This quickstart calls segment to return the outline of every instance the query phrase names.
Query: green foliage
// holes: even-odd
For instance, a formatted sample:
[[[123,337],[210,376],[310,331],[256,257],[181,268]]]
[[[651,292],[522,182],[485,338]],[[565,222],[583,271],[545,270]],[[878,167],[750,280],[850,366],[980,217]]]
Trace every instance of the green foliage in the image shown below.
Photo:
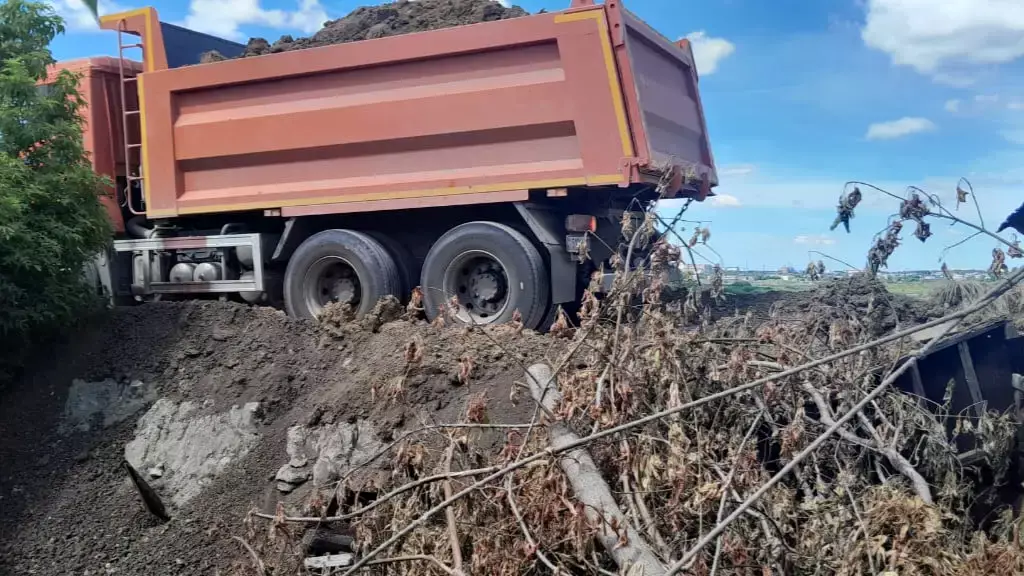
[[[746,281],[737,281],[725,286],[725,293],[728,295],[752,295],[768,293],[772,291],[771,289],[763,286],[758,286]]]
[[[62,21],[47,4],[25,0],[0,0],[0,347],[0,364],[11,365],[36,338],[53,333],[75,319],[93,298],[82,279],[82,266],[110,240],[110,223],[98,196],[106,189],[104,180],[96,175],[84,149],[80,111],[84,103],[77,91],[78,78],[65,71],[53,77],[44,90],[38,84],[47,78],[47,67],[55,62],[47,45],[64,30]]]

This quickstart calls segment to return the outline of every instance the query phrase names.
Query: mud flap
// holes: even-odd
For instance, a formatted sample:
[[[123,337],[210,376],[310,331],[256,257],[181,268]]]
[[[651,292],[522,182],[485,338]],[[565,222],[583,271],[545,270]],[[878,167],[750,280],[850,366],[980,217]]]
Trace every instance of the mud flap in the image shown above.
[[[564,246],[564,230],[558,217],[553,213],[538,206],[518,202],[514,205],[534,235],[546,249],[549,255],[551,298],[552,309],[559,304],[576,301],[577,265]]]

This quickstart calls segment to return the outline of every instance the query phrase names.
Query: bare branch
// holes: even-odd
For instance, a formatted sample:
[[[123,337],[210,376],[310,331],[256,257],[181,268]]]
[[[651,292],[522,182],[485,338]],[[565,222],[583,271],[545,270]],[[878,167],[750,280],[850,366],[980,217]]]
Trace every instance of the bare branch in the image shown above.
[[[533,537],[515,501],[513,483],[514,475],[510,474],[505,477],[505,490],[508,504],[529,546],[540,561],[551,570],[554,576],[558,576],[564,573],[569,574],[553,563],[544,553],[537,542]]]
[[[372,559],[459,499],[509,473],[532,463],[651,422],[718,400],[726,398],[840,359],[845,358],[932,327],[963,318],[987,306],[990,301],[1024,278],[1024,267],[1009,276],[986,296],[970,306],[933,321],[903,330],[776,374],[727,389],[717,393],[610,428],[601,431],[558,448],[550,447],[498,470],[431,508],[379,545],[346,571],[344,576],[350,576]],[[756,493],[724,521],[720,527],[705,537],[704,545],[713,540],[743,511],[747,509],[759,498],[794,468],[800,462],[793,460],[775,476],[769,485]],[[861,402],[866,405],[889,387],[891,376]],[[815,441],[813,448],[819,446],[836,431],[831,428]],[[836,424],[843,425],[863,407],[859,403],[855,411],[848,412]],[[917,361],[912,359],[899,368],[894,374],[898,376]],[[943,331],[943,335],[952,328],[952,323]],[[802,459],[813,450],[804,450]]]
[[[427,555],[408,555],[406,556],[394,557],[371,561],[366,563],[366,565],[381,565],[397,563],[424,561],[429,562],[450,576],[463,576],[463,573],[452,569],[433,556]]]
[[[460,540],[458,532],[454,510],[450,507],[445,510],[450,542],[452,550],[453,561],[452,562],[454,571],[462,573],[463,563]],[[454,440],[450,439],[445,458],[445,473],[451,474],[451,465],[454,454],[455,444]],[[445,479],[442,484],[445,498],[450,498],[453,492],[450,479]]]
[[[908,370],[917,364],[918,359],[937,346],[943,338],[959,324],[966,315],[959,312],[946,319],[954,321],[945,326],[939,334],[888,376],[876,387],[792,459],[767,482],[751,495],[724,520],[696,544],[675,564],[669,570],[666,576],[671,576],[677,573],[702,549],[717,537],[748,508],[776,485],[844,425],[858,414],[877,397],[887,390],[892,383]],[[1024,267],[1001,282],[967,310],[977,311],[1011,288],[1024,277]]]
[[[252,562],[258,574],[262,576],[268,574],[267,568],[251,545],[243,539],[237,536],[232,536],[232,539],[240,543],[250,555]]]

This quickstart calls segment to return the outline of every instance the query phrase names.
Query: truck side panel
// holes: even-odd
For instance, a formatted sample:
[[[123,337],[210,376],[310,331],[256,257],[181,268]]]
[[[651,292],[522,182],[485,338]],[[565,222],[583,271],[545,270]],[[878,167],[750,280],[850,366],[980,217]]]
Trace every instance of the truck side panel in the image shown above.
[[[196,213],[489,193],[583,185],[627,184],[623,160],[632,155],[632,144],[607,26],[603,18],[558,18],[552,13],[517,19],[143,74],[142,82],[147,210],[151,218]]]
[[[83,143],[86,151],[89,155],[96,173],[107,177],[115,184],[118,178],[126,175],[122,127],[124,120],[120,106],[118,60],[110,57],[94,57],[58,63],[48,70],[49,79],[54,79],[59,72],[64,70],[80,75],[79,90],[86,104],[80,111],[83,122]],[[119,196],[112,187],[100,200],[106,208],[115,232],[124,232],[124,221],[118,201]],[[126,62],[128,75],[134,75],[139,68],[139,64]],[[137,126],[130,124],[130,130],[136,130]]]

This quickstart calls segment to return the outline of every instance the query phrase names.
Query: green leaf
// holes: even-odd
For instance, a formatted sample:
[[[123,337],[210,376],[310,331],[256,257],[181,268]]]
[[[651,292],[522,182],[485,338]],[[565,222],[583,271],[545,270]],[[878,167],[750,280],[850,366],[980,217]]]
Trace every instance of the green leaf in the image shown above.
[[[41,339],[61,332],[86,313],[91,297],[78,274],[85,262],[109,243],[111,236],[110,223],[99,197],[106,183],[94,171],[83,144],[81,111],[84,101],[78,91],[79,77],[66,71],[48,79],[47,68],[54,60],[48,44],[64,30],[64,23],[48,3],[29,0],[0,0],[0,350],[0,375],[6,373]],[[96,1],[86,3],[95,15]],[[49,82],[46,89],[39,89],[41,81]]]

